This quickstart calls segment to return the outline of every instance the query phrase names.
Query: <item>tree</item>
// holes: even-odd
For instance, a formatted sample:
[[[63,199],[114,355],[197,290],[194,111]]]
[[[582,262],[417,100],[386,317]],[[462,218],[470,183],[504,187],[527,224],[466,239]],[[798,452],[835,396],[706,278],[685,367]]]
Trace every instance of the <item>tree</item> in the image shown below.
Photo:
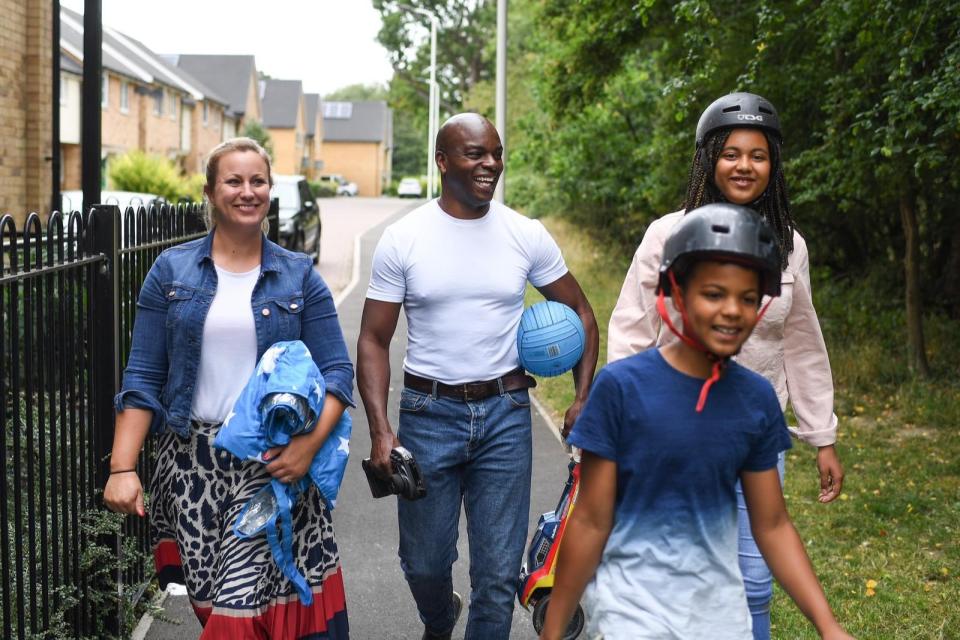
[[[322,98],[325,101],[386,101],[388,97],[388,88],[383,85],[376,83],[368,84],[356,83],[338,89]]]
[[[373,5],[382,15],[382,26],[377,39],[389,52],[395,75],[393,79],[405,83],[426,102],[430,89],[426,80],[430,61],[429,22],[424,16],[399,8],[404,5],[425,9],[437,16],[439,24],[437,39],[437,81],[440,88],[441,109],[452,114],[460,110],[464,96],[475,84],[492,76],[492,61],[495,54],[493,35],[496,8],[493,0],[412,0],[406,3],[393,0],[374,0]]]
[[[254,120],[250,120],[244,123],[241,135],[250,138],[254,140],[267,151],[268,155],[273,156],[272,142],[269,133],[260,122]]]

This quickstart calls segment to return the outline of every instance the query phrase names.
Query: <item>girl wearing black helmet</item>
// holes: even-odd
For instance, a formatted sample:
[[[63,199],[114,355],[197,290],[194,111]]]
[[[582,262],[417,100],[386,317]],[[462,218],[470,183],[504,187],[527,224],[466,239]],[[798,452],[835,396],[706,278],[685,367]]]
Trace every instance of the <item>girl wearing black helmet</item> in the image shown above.
[[[559,640],[582,594],[592,633],[609,640],[644,638],[750,640],[752,623],[737,559],[737,479],[742,481],[756,537],[778,580],[824,639],[851,639],[836,622],[784,505],[777,467],[779,453],[791,443],[776,392],[765,378],[730,360],[745,342],[763,312],[762,297],[781,293],[780,256],[772,227],[749,208],[728,204],[712,204],[693,211],[675,226],[664,247],[657,286],[665,320],[681,339],[610,364],[599,373],[568,441],[582,450],[580,491],[563,539],[542,639]],[[661,302],[668,296],[681,312],[681,330],[674,325]]]
[[[763,375],[773,384],[783,410],[789,399],[798,423],[794,433],[799,439],[818,448],[817,461],[820,474],[820,503],[832,502],[842,491],[843,469],[835,450],[837,419],[833,412],[833,385],[828,356],[812,300],[807,249],[791,218],[781,154],[782,132],[776,109],[763,97],[748,93],[734,93],[715,100],[703,113],[697,125],[695,151],[689,173],[684,208],[654,221],[648,228],[632,262],[610,321],[608,335],[608,362],[675,340],[657,310],[659,268],[666,238],[685,213],[709,203],[725,202],[747,206],[763,216],[770,226],[780,254],[782,294],[771,302],[770,307],[736,358],[739,363]],[[753,541],[744,504],[741,499],[740,563],[752,615],[755,640],[770,639],[769,605],[772,598],[772,578]],[[679,323],[679,313],[668,305],[669,317]]]

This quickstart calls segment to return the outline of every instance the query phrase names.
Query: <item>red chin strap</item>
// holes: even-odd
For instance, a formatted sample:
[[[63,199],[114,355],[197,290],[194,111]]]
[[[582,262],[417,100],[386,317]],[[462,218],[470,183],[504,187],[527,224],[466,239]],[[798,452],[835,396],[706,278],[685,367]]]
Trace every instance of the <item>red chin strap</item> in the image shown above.
[[[670,330],[674,334],[684,343],[694,349],[704,353],[713,363],[711,374],[706,380],[701,389],[696,407],[696,412],[702,412],[711,388],[720,378],[724,367],[730,357],[721,357],[711,352],[707,348],[695,335],[689,324],[687,313],[681,295],[674,301],[680,313],[684,331],[678,331],[672,321],[666,308],[664,292],[661,288],[657,298],[657,309],[660,316]],[[758,313],[754,328],[766,312],[773,300],[772,297]],[[667,273],[672,289],[680,290],[672,270]]]

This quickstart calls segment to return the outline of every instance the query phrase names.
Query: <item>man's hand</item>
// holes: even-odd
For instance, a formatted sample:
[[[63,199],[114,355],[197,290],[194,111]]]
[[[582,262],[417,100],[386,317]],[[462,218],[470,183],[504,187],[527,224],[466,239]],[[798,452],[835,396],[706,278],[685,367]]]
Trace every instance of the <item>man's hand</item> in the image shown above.
[[[390,452],[396,447],[400,447],[400,441],[394,433],[391,431],[387,433],[379,433],[375,435],[371,435],[370,446],[370,463],[379,476],[383,478],[388,478],[393,475],[393,466],[390,461]]]
[[[564,439],[567,438],[574,425],[576,420],[579,416],[583,407],[583,401],[579,400],[575,400],[567,410],[564,416],[564,421],[561,434]]]
[[[819,503],[829,503],[838,497],[841,493],[844,475],[843,469],[833,444],[818,448],[817,459],[820,481],[820,491],[818,499]]]

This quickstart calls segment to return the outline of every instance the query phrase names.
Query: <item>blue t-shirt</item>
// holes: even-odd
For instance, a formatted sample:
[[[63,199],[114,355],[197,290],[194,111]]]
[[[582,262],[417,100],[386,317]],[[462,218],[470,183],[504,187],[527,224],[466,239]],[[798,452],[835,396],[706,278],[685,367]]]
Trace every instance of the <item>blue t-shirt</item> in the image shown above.
[[[741,471],[760,471],[776,468],[778,453],[792,446],[776,394],[767,380],[732,361],[711,389],[702,413],[694,410],[704,380],[680,373],[666,362],[658,350],[653,349],[607,365],[596,378],[588,399],[568,442],[617,464],[617,490],[613,527],[595,576],[584,594],[592,628],[606,639],[751,639],[751,625],[737,555],[737,513],[735,485]]]

